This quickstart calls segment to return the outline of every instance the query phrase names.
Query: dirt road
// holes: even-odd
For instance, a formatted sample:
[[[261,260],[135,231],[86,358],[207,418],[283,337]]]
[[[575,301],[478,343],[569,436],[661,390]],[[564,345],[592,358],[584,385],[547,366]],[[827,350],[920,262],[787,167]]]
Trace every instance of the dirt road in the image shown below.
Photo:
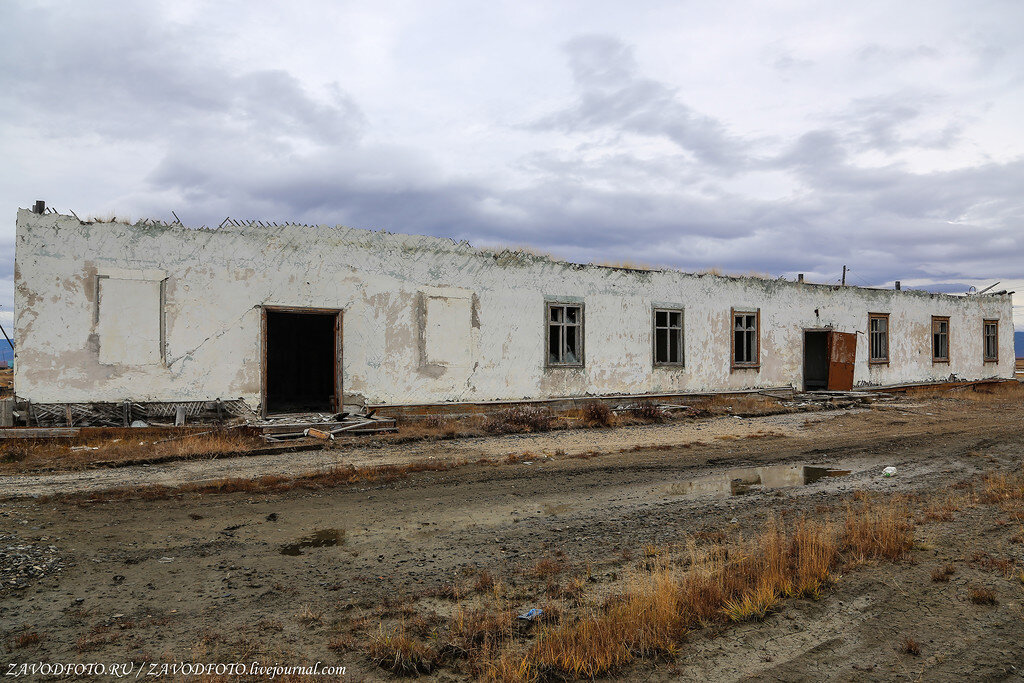
[[[569,456],[592,451],[613,452],[647,446],[683,446],[719,438],[741,438],[761,432],[790,436],[813,436],[817,423],[844,414],[840,412],[817,412],[746,418],[724,417],[609,429],[578,429],[529,434],[426,441],[399,444],[372,440],[361,446],[296,452],[273,455],[185,460],[155,465],[142,465],[48,474],[20,474],[0,475],[0,494],[16,496],[93,491],[127,486],[158,485],[169,486],[235,477],[255,477],[267,475],[295,475],[338,466],[401,465],[418,461],[459,462],[526,453],[551,456],[559,452]]]
[[[1020,472],[1024,434],[1022,405],[936,400],[852,413],[732,420],[745,436],[669,426],[574,434],[585,441],[571,448],[556,435],[417,445],[415,459],[563,449],[567,455],[503,465],[470,465],[444,472],[427,472],[384,485],[355,485],[312,493],[188,495],[156,500],[119,500],[90,504],[73,500],[6,499],[0,509],[0,544],[8,555],[52,546],[64,569],[28,580],[28,588],[0,592],[0,616],[7,645],[1,661],[279,661],[346,665],[348,680],[376,680],[391,677],[368,660],[363,647],[381,624],[400,620],[440,634],[457,605],[481,602],[500,585],[511,610],[524,610],[542,603],[572,605],[565,588],[577,578],[589,602],[614,593],[632,572],[642,571],[645,549],[712,534],[753,533],[771,516],[830,515],[857,491],[942,494],[986,472]],[[1017,571],[1023,563],[1020,522],[1010,523],[997,508],[971,504],[948,519],[920,524],[912,562],[865,565],[847,573],[819,600],[792,600],[765,621],[692,634],[674,662],[644,661],[620,673],[627,679],[793,680],[1018,679],[1024,656],[1024,590],[1015,573],[995,573],[977,554],[1007,559]],[[809,464],[851,472],[782,488],[756,487],[745,496],[727,495],[731,469],[773,465],[800,468]],[[996,605],[978,605],[966,599],[969,586],[986,585],[999,597]],[[690,481],[718,476],[724,492],[686,495]],[[922,643],[920,657],[900,654],[893,644],[906,635]],[[929,580],[935,566],[952,563],[957,568],[948,583]],[[546,582],[535,577],[537,562],[546,558],[559,568]],[[211,475],[176,467],[163,469],[182,477]],[[433,675],[459,680],[458,663]],[[897,477],[880,476],[885,466],[896,466]],[[599,450],[599,455],[571,458],[571,454]],[[31,632],[39,641],[19,644]],[[244,460],[238,467],[263,467]]]

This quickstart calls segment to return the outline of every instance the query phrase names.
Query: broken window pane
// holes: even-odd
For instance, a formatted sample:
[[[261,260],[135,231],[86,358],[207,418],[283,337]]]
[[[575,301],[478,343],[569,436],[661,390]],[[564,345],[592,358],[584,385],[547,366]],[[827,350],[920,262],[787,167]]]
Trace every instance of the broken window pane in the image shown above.
[[[577,331],[577,327],[568,325],[564,328],[565,332],[565,351],[564,362],[568,362],[573,363],[578,362]]]
[[[735,365],[756,365],[758,359],[757,354],[757,315],[744,313],[734,315],[734,357],[733,361]]]
[[[683,344],[682,311],[678,310],[654,310],[654,364],[683,364]]]
[[[984,324],[984,359],[987,361],[998,361],[998,321],[986,321]]]
[[[870,316],[869,321],[870,349],[870,361],[883,362],[888,360],[888,318],[884,316]]]
[[[549,363],[559,363],[561,342],[561,326],[557,325],[549,325]]]
[[[661,363],[667,363],[669,358],[668,349],[668,330],[663,328],[657,328],[655,331],[655,354],[656,362]]]
[[[933,360],[938,361],[949,361],[948,319],[933,318]]]
[[[548,304],[549,313],[548,336],[548,363],[552,365],[578,365],[582,363],[582,306],[555,304]]]

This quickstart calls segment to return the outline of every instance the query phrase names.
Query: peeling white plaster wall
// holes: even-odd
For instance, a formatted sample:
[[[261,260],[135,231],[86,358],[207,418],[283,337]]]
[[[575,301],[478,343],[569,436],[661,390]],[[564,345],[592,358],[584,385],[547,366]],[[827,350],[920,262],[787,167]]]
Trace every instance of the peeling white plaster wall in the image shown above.
[[[657,271],[647,272],[575,265],[520,253],[494,253],[447,240],[334,227],[286,226],[207,229],[116,223],[83,224],[73,217],[18,213],[15,281],[16,393],[37,402],[245,399],[255,407],[260,401],[260,307],[264,305],[343,309],[343,376],[345,392],[373,403],[498,400],[593,394],[701,391],[802,384],[803,328],[825,328],[858,333],[855,384],[878,384],[958,378],[1012,377],[1014,363],[1012,305],[1010,296],[962,297]],[[149,273],[120,279],[141,281],[122,315],[140,323],[138,341],[149,348],[154,328],[135,304],[152,298],[152,281],[164,281],[164,359],[153,363],[150,351],[114,350],[135,362],[108,363],[105,325],[96,316],[97,277],[120,272]],[[585,302],[585,368],[545,368],[545,299]],[[652,367],[652,307],[670,304],[685,308],[685,368]],[[761,368],[730,370],[730,308],[761,311]],[[868,312],[890,313],[890,364],[868,366]],[[931,363],[931,315],[950,315],[950,363]],[[999,318],[999,363],[982,362],[982,320]]]

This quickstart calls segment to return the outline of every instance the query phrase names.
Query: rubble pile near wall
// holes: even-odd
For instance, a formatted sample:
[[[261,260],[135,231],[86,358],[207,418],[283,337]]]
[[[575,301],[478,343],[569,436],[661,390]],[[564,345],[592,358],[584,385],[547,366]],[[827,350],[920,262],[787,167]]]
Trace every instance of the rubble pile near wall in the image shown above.
[[[310,414],[285,415],[259,421],[250,425],[261,432],[264,439],[271,443],[275,443],[310,438],[332,442],[336,437],[343,436],[398,432],[397,424],[394,418],[376,417],[371,410],[368,414],[339,413],[334,415]]]

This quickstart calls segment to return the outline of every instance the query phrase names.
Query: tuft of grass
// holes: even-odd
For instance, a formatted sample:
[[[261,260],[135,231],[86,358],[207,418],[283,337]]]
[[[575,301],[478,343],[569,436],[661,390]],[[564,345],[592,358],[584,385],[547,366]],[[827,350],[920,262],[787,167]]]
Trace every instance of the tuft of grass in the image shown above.
[[[540,679],[540,675],[528,654],[517,652],[498,651],[493,654],[485,654],[482,658],[484,663],[479,673],[482,680],[487,681],[506,683],[534,683]]]
[[[303,624],[309,626],[322,624],[324,620],[324,611],[311,605],[305,604],[295,616],[298,621]]]
[[[607,427],[614,424],[615,418],[609,406],[603,402],[598,400],[586,403],[582,410],[582,419],[585,425],[596,427]]]
[[[534,564],[528,573],[537,579],[544,580],[559,575],[565,570],[565,566],[563,562],[550,558],[543,558]]]
[[[920,644],[914,639],[908,636],[903,638],[898,648],[898,651],[904,654],[915,656],[920,656],[921,652]]]
[[[656,404],[650,401],[642,401],[630,407],[629,413],[632,417],[651,422],[659,422],[665,419],[665,414],[660,410]]]
[[[1014,572],[1016,565],[1015,561],[1011,558],[997,558],[993,557],[986,552],[980,551],[972,554],[969,560],[970,564],[980,566],[991,571],[995,571],[1007,577],[1011,576]]]
[[[356,649],[356,640],[351,634],[340,634],[330,639],[327,643],[327,648],[339,652],[348,652]]]
[[[436,666],[437,654],[432,648],[416,641],[408,636],[404,623],[397,628],[386,632],[381,626],[381,630],[371,640],[368,654],[378,666],[397,675],[406,676],[416,676],[422,674],[430,674]]]
[[[544,432],[552,429],[556,418],[548,409],[526,406],[512,406],[496,413],[483,424],[484,431],[493,434],[501,434],[531,432]]]
[[[452,642],[458,649],[469,652],[481,647],[488,647],[511,638],[513,634],[513,613],[509,610],[494,611],[484,608],[467,608],[460,603],[453,611],[449,626],[449,631]]]
[[[14,638],[11,643],[11,649],[17,649],[29,647],[37,645],[41,642],[41,637],[39,633],[35,631],[23,631]]]
[[[477,592],[486,593],[493,590],[495,582],[491,574],[484,569],[478,576],[473,588]]]
[[[848,505],[847,509],[843,539],[843,547],[851,552],[857,560],[882,559],[897,560],[906,557],[913,547],[914,537],[913,525],[905,505],[897,504],[887,506],[874,504],[869,498],[864,498],[855,506]]]
[[[722,608],[723,612],[729,621],[737,622],[754,621],[762,621],[772,609],[779,604],[779,595],[770,581],[764,580],[755,589],[743,593],[740,597],[726,600]]]
[[[976,586],[974,586],[969,589],[969,598],[972,603],[980,605],[996,605],[998,602],[994,591],[988,588]]]
[[[956,570],[954,564],[950,563],[944,566],[936,568],[931,575],[931,580],[934,582],[948,582]]]
[[[80,653],[102,648],[107,645],[116,642],[120,639],[120,633],[110,632],[108,627],[96,627],[90,632],[78,638],[76,642],[76,649]]]

